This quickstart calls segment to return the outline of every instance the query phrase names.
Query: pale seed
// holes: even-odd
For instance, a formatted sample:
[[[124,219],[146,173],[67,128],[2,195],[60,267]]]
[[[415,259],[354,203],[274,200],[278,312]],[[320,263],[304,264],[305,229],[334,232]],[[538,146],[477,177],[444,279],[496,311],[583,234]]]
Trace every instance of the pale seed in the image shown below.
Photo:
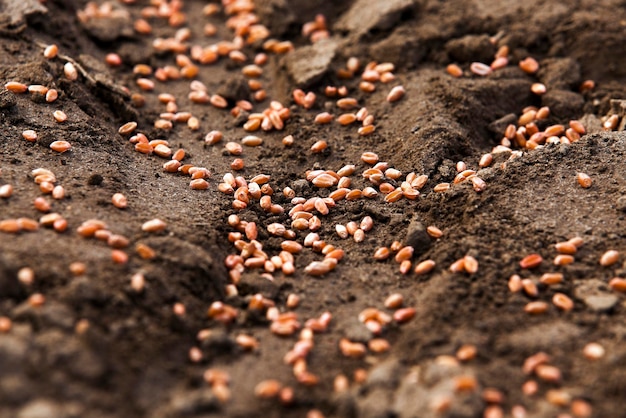
[[[600,261],[600,265],[604,266],[605,267],[610,266],[618,262],[620,255],[618,251],[612,250],[608,250],[601,256]]]
[[[163,221],[159,219],[153,219],[151,220],[146,222],[142,225],[141,229],[146,232],[159,232],[164,230],[167,226],[167,224]]]
[[[605,355],[605,350],[603,346],[597,343],[592,342],[587,344],[583,349],[583,354],[587,359],[592,360],[597,360],[601,358]]]

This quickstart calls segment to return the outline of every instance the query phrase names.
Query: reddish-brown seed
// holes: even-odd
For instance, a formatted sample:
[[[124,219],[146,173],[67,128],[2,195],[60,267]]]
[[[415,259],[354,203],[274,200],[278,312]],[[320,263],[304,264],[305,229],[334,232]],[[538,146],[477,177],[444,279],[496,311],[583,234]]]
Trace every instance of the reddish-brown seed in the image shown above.
[[[0,319],[0,333],[7,333],[11,330],[12,326],[12,322],[9,318],[5,316],[1,316]]]
[[[368,346],[369,350],[375,353],[381,353],[389,351],[391,347],[390,343],[386,340],[381,338],[377,338],[373,339],[368,342]]]
[[[532,109],[523,113],[518,120],[518,125],[523,126],[530,124],[536,117],[537,111],[533,109]]]
[[[200,127],[200,122],[198,118],[192,116],[188,119],[187,124],[190,129],[196,131],[194,130],[198,130]]]
[[[435,226],[431,226],[433,225],[429,226],[428,226],[426,230],[427,234],[431,237],[437,239],[443,236],[443,232],[438,228]]]
[[[522,259],[519,264],[521,268],[526,269],[530,269],[538,267],[542,262],[543,261],[542,257],[538,254],[534,253],[527,256]]]
[[[298,243],[296,241],[286,240],[288,241],[283,241],[281,244],[281,248],[285,251],[290,252],[288,253],[296,254],[301,252],[303,247]]]
[[[450,265],[449,270],[454,273],[460,273],[465,271],[465,260],[466,259],[462,258],[457,260]]]
[[[592,184],[592,181],[590,177],[586,174],[585,173],[579,172],[576,177],[578,184],[583,188],[590,188]]]
[[[393,317],[394,320],[399,323],[404,323],[409,321],[415,316],[416,312],[417,311],[413,308],[401,308],[394,312]]]
[[[538,365],[548,363],[550,360],[550,356],[543,352],[539,352],[525,359],[522,369],[523,372],[528,375],[533,373]]]
[[[414,249],[412,246],[405,246],[396,253],[395,260],[396,262],[400,263],[406,260],[410,260],[413,257]]]
[[[552,299],[553,304],[559,308],[560,309],[565,311],[569,311],[573,309],[574,307],[574,303],[569,297],[562,293],[555,293]]]
[[[483,167],[481,168],[487,167],[491,165],[493,161],[493,157],[492,154],[488,153],[489,154],[484,154],[481,158],[479,162],[479,167]]]
[[[243,149],[241,145],[237,143],[233,142],[229,142],[225,144],[225,149],[232,155],[233,155],[237,156],[242,154],[243,153]]]
[[[391,253],[387,247],[379,247],[375,252],[373,256],[374,260],[382,261],[388,259],[391,254]]]
[[[352,342],[345,338],[342,338],[339,343],[340,350],[344,356],[349,357],[353,357],[357,358],[362,357],[366,354],[367,350],[363,344],[355,342]]]
[[[46,46],[43,53],[44,57],[48,59],[52,59],[56,57],[58,53],[58,47],[55,43],[50,45]]]
[[[132,133],[137,127],[137,122],[132,121],[134,122],[128,122],[120,127],[117,132],[122,135],[128,135]]]
[[[190,181],[190,188],[194,190],[206,190],[209,188],[209,184],[206,180],[199,178],[201,179],[194,179]]]
[[[34,200],[34,205],[37,210],[44,213],[49,212],[51,207],[50,203],[44,198],[43,197],[39,197]]]
[[[481,192],[485,190],[487,186],[485,181],[481,179],[481,178],[474,175],[469,177],[471,180],[473,189],[477,192]]]
[[[40,85],[36,85],[32,84],[34,85],[29,85],[28,89],[30,93],[37,94],[44,96],[47,94],[48,89],[46,86]]]
[[[575,418],[590,418],[593,414],[593,409],[591,405],[587,401],[580,399],[576,399],[571,402],[570,410]]]
[[[215,131],[213,131],[209,132],[205,137],[205,142],[208,144],[212,145],[222,140],[223,136],[222,132],[213,130]]]
[[[389,102],[394,102],[398,101],[403,98],[406,92],[403,86],[397,86],[393,88],[392,89],[387,96],[386,100]]]
[[[563,282],[564,278],[563,274],[561,273],[544,273],[540,278],[540,282],[546,285],[555,285]]]
[[[46,181],[42,181],[39,185],[40,191],[45,194],[49,194],[53,192],[55,185],[54,187],[53,183]]]
[[[53,193],[52,192],[55,186],[50,182],[46,181],[42,181],[39,185],[39,187],[42,193],[47,194]]]
[[[50,148],[55,151],[61,153],[63,153],[71,149],[71,145],[69,142],[65,141],[55,141],[50,144]]]
[[[603,124],[603,128],[606,130],[615,130],[619,121],[619,116],[615,114],[609,117]]]
[[[75,276],[80,276],[86,273],[87,267],[85,263],[79,262],[72,262],[69,266],[69,271]]]
[[[327,149],[328,145],[326,141],[324,140],[319,140],[312,145],[310,149],[312,153],[320,153]]]
[[[10,81],[12,82],[8,82],[5,84],[5,88],[9,91],[13,93],[24,93],[28,90],[28,86],[24,84],[18,82]]]
[[[276,380],[266,380],[261,382],[256,385],[254,391],[255,395],[259,398],[272,398],[277,397],[282,387],[281,383]]]
[[[599,262],[601,263],[599,264],[605,267],[610,266],[618,262],[619,260],[620,255],[618,251],[614,250],[608,250],[601,257]]]
[[[573,263],[575,260],[573,256],[571,255],[564,254],[560,254],[555,257],[555,258],[553,262],[554,265],[561,266],[567,265]]]
[[[333,115],[327,112],[322,112],[315,116],[315,120],[314,118],[315,123],[320,124],[325,124],[330,123],[333,119]]]
[[[116,207],[120,209],[123,209],[127,207],[128,201],[127,203],[127,198],[121,193],[115,193],[112,197],[112,204]]]
[[[469,255],[466,255],[463,260],[464,260],[464,268],[467,273],[472,274],[476,273],[478,270],[478,261],[473,257]]]
[[[153,150],[153,148],[149,143],[139,142],[135,144],[135,150],[138,152],[145,154],[152,154]]]
[[[464,344],[466,345],[462,345],[457,351],[456,354],[456,358],[460,361],[464,362],[472,360],[475,358],[478,352],[477,347],[471,344]]]
[[[542,301],[535,301],[533,302],[529,302],[529,303],[525,305],[524,310],[526,313],[533,314],[538,314],[545,313],[548,309],[549,308],[548,304]]]
[[[504,395],[500,390],[493,388],[486,388],[482,391],[481,395],[484,401],[491,404],[500,404],[504,402]]]
[[[371,135],[369,134],[373,133],[376,129],[374,125],[367,125],[365,126],[359,127],[357,131],[359,135],[364,136]]]
[[[0,221],[0,230],[1,232],[10,233],[18,233],[21,229],[19,224],[17,220],[15,219],[7,219]]]
[[[147,245],[142,243],[138,243],[135,247],[135,250],[139,256],[143,259],[149,260],[154,258],[156,257],[156,253],[152,248]]]
[[[478,383],[475,377],[466,375],[461,375],[463,376],[458,376],[454,378],[454,384],[455,390],[459,392],[462,391],[466,392],[469,391],[473,391],[477,389]]]
[[[561,373],[559,369],[554,366],[546,364],[540,364],[536,366],[534,371],[537,376],[542,380],[555,383],[561,381]]]
[[[52,197],[57,200],[60,200],[64,198],[65,196],[65,190],[63,186],[59,185],[58,185],[54,187],[52,191]]]
[[[539,293],[536,284],[530,279],[523,279],[522,278],[521,283],[522,288],[527,295],[531,297],[537,297]]]
[[[53,112],[53,116],[55,120],[59,123],[65,122],[68,118],[64,111],[59,110],[57,110]],[[57,142],[66,142],[64,141],[54,141]]]
[[[24,139],[30,142],[34,142],[36,141],[38,137],[37,133],[33,130],[26,130],[22,132],[22,135]]]
[[[577,120],[571,120],[569,123],[570,128],[572,128],[577,134],[582,135],[586,134],[586,130],[583,124]]]
[[[124,252],[120,250],[112,250],[111,255],[112,261],[117,264],[126,264],[128,261],[128,255]]]
[[[531,86],[531,92],[537,95],[542,95],[546,93],[547,91],[547,89],[545,85],[541,83],[533,83]]]
[[[463,76],[463,70],[458,65],[454,64],[449,64],[446,68],[447,73],[452,76],[458,78]]]
[[[528,57],[523,60],[519,62],[519,65],[520,69],[528,74],[533,74],[537,72],[539,68],[539,64],[535,59],[531,57]]]
[[[414,272],[419,275],[426,274],[432,271],[436,265],[435,261],[429,259],[421,262],[416,266]]]
[[[626,292],[626,279],[615,277],[609,281],[609,286],[612,290],[622,292]]]
[[[522,386],[522,393],[527,396],[532,396],[536,394],[538,392],[539,388],[538,383],[534,380],[527,380]]]
[[[496,70],[501,69],[507,66],[509,62],[508,58],[504,56],[496,56],[496,58],[491,62],[490,67],[492,70]]]
[[[348,113],[350,114],[344,114],[340,115],[337,119],[337,122],[344,126],[347,125],[354,123],[357,119],[356,115],[352,113]]]
[[[483,418],[504,418],[504,413],[503,408],[497,405],[490,405],[485,408],[485,409],[483,413]]]
[[[376,164],[379,160],[379,159],[378,155],[372,152],[364,152],[361,156],[361,160],[366,163],[372,165]]]
[[[578,248],[584,244],[584,240],[580,237],[574,237],[570,239],[566,242],[573,244],[576,248]]]
[[[122,64],[122,60],[120,56],[118,54],[114,53],[110,53],[105,56],[105,61],[108,65],[113,66],[119,66]]]
[[[522,290],[523,286],[522,284],[522,280],[520,276],[516,274],[514,274],[509,278],[508,285],[509,290],[513,293],[516,293]]]
[[[141,229],[146,232],[159,232],[164,230],[167,226],[167,224],[163,221],[159,219],[153,219],[151,220],[146,222],[142,225]]]
[[[577,249],[576,245],[569,241],[565,241],[567,242],[560,242],[556,244],[555,245],[555,249],[561,254],[567,254],[572,255],[576,253]]]
[[[409,260],[405,260],[400,263],[400,265],[399,270],[401,274],[405,275],[409,273],[412,267],[412,262]]]
[[[32,84],[28,86],[28,90],[30,93],[37,94],[44,96],[47,94],[48,88],[45,86]]]
[[[263,141],[263,139],[259,137],[251,135],[249,135],[244,137],[241,141],[242,145],[252,147],[254,147],[262,145]]]
[[[450,183],[438,183],[433,189],[433,191],[438,193],[443,192],[444,192],[450,189]]]
[[[32,295],[28,298],[28,302],[31,306],[36,307],[40,307],[44,305],[46,301],[46,299],[44,295],[40,293],[36,293]]]
[[[134,30],[138,33],[144,35],[150,34],[152,32],[152,28],[150,24],[144,19],[136,19],[134,23]]]
[[[20,230],[24,231],[28,231],[30,232],[38,230],[39,226],[39,224],[36,220],[28,218],[18,218],[17,221]]]
[[[293,293],[289,294],[287,298],[286,305],[289,309],[293,309],[297,308],[300,302],[300,297],[297,295]]]
[[[400,308],[403,305],[404,299],[401,293],[395,293],[390,295],[386,298],[384,302],[384,306],[388,309],[396,309]]]

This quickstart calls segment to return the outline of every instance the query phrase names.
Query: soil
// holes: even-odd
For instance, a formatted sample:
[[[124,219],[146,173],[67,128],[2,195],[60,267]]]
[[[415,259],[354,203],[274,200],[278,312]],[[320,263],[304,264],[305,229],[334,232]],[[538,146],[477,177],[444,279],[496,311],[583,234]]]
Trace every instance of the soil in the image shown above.
[[[270,53],[261,80],[269,98],[256,104],[237,63],[226,58],[201,67],[197,78],[230,101],[249,99],[260,112],[275,98],[292,110],[283,131],[257,132],[264,145],[243,150],[246,180],[261,173],[270,175],[274,202],[284,206],[284,215],[268,215],[256,203],[237,213],[231,198],[216,189],[233,159],[222,145],[247,135],[240,120],[226,110],[188,101],[189,80],[157,82],[154,92],[142,92],[147,103],[138,109],[123,88],[139,93],[132,70],[135,64],[175,65],[175,54],[154,51],[153,39],[176,34],[165,19],[150,18],[153,35],[138,35],[131,27],[149,1],[113,3],[120,17],[81,23],[76,14],[87,6],[83,0],[37,2],[33,0],[0,4],[0,82],[16,81],[57,88],[60,99],[49,104],[35,94],[0,93],[0,185],[12,184],[13,196],[0,200],[0,219],[41,217],[32,202],[42,194],[29,172],[41,166],[52,171],[67,193],[63,200],[48,199],[70,225],[64,234],[41,226],[36,232],[0,233],[0,315],[12,319],[12,330],[0,334],[0,417],[303,417],[315,410],[328,417],[479,417],[496,412],[480,395],[485,387],[502,392],[501,408],[507,418],[515,405],[523,405],[527,417],[625,417],[623,395],[626,391],[625,298],[608,286],[610,278],[626,276],[625,257],[607,268],[599,265],[600,256],[609,249],[626,253],[626,133],[602,130],[605,115],[621,114],[618,99],[626,98],[626,10],[618,0],[516,1],[490,0],[356,1],[257,0],[257,14],[275,39],[292,41],[295,51],[282,55]],[[369,167],[359,157],[368,150],[404,173],[425,174],[430,178],[417,199],[385,203],[382,197],[339,202],[322,220],[321,239],[346,251],[335,270],[319,278],[305,274],[304,266],[323,257],[307,248],[295,256],[296,274],[273,273],[272,280],[249,268],[242,275],[236,296],[225,294],[229,276],[224,257],[238,252],[228,240],[230,214],[259,226],[259,241],[269,256],[279,254],[281,239],[269,235],[265,227],[275,221],[290,227],[288,212],[294,205],[279,192],[288,185],[304,198],[329,195],[304,180],[307,169],[337,170],[346,164],[356,164],[352,189],[371,185],[360,174]],[[283,312],[289,293],[302,299],[295,311],[301,324],[328,311],[333,314],[329,329],[316,335],[306,368],[320,379],[316,386],[303,386],[283,359],[298,338],[274,336],[265,317],[246,308],[252,296],[260,292]],[[517,120],[526,106],[550,106],[550,115],[539,128],[581,119],[589,133],[572,144],[550,144],[512,156],[511,152],[495,153],[491,167],[478,169],[479,159],[500,143],[507,123]],[[382,303],[391,293],[402,293],[405,306],[415,308],[415,318],[401,325],[393,321],[380,335],[391,344],[389,352],[356,358],[342,356],[339,339],[365,343],[375,337],[357,318],[362,309],[376,307],[391,315]],[[191,190],[188,176],[163,172],[163,158],[139,153],[116,129],[132,119],[149,139],[166,139],[173,149],[185,148],[185,162],[210,169],[209,190]],[[355,126],[313,124],[319,112],[344,113],[323,93],[326,85],[344,86],[375,118],[376,132],[360,137]],[[183,7],[194,44],[207,45],[232,37],[223,11],[207,18],[202,12],[205,2],[186,1]],[[393,62],[396,79],[368,94],[358,90],[359,78],[341,79],[336,75],[351,55],[362,61]],[[114,264],[105,242],[81,237],[75,231],[87,219],[102,219],[112,232],[129,238],[128,263]],[[402,274],[394,260],[373,261],[374,251],[395,241],[414,244],[413,265],[430,258],[438,264],[428,275]],[[156,94],[166,92],[176,96],[181,111],[189,111],[201,121],[199,131],[177,123],[171,131],[154,128],[154,122],[165,109]],[[510,275],[537,280],[544,272],[563,272],[564,283],[548,286],[540,284],[537,299],[508,290]],[[525,358],[544,351],[562,374],[558,382],[546,382],[522,371]],[[488,187],[478,194],[467,180],[442,193],[433,190],[438,183],[454,181],[458,160],[477,171]],[[334,226],[372,216],[375,225],[362,243],[338,238]],[[300,29],[319,13],[325,14],[332,41],[313,48]],[[500,45],[510,46],[509,65],[483,78],[468,71],[472,61],[490,63]],[[257,398],[254,387],[270,378],[294,389],[294,402]],[[578,236],[585,240],[571,265],[553,266],[554,244]],[[73,82],[63,75],[64,58],[44,59],[42,45],[53,44],[87,71]],[[202,376],[208,368],[229,373],[230,400],[222,402]],[[206,315],[215,300],[238,308],[237,320],[226,327]],[[477,273],[453,273],[447,267],[468,253],[479,261]],[[291,93],[297,86],[318,95],[310,111],[294,104]],[[454,365],[450,359],[465,343],[477,347],[477,357]],[[584,358],[583,349],[590,342],[600,343],[607,353],[597,361]],[[515,64],[529,55],[537,59],[541,70],[528,76]],[[234,341],[240,333],[255,336],[260,346],[249,353]],[[557,291],[574,300],[574,309],[565,312],[550,303]],[[537,269],[520,269],[519,260],[534,252],[545,258]],[[144,233],[141,224],[156,217],[168,223],[164,232]],[[453,388],[458,376],[473,376],[478,387],[460,393]],[[549,302],[547,313],[525,314],[524,306],[533,299]],[[404,85],[406,95],[392,104],[384,99],[394,85]],[[222,130],[225,140],[215,145],[205,145],[204,137],[210,130]],[[134,249],[140,242],[156,250],[155,259],[143,260]],[[48,147],[54,140],[69,140],[73,149],[61,155]],[[110,204],[113,193],[124,193],[130,203],[123,211]],[[139,271],[146,276],[145,290],[136,292],[129,279]],[[349,377],[349,389],[338,394],[332,385],[339,374]],[[32,267],[36,279],[30,285],[18,280],[19,269]],[[103,64],[106,53],[117,52],[124,63],[117,68]],[[522,385],[530,378],[540,383],[536,395],[523,394]],[[466,70],[462,78],[452,78],[444,69],[452,62]],[[575,180],[580,171],[592,177],[592,187],[583,189]],[[68,265],[80,261],[88,266],[84,275],[72,275]],[[549,92],[539,97],[529,90],[533,83],[544,82]],[[431,239],[423,230],[432,224],[444,232],[440,239]],[[317,140],[326,140],[329,148],[316,155],[309,150]],[[201,34],[207,22],[217,25],[218,34],[210,38]],[[24,141],[21,133],[28,128],[38,132],[37,142]],[[189,360],[189,349],[197,346],[204,356],[198,363]],[[33,307],[28,298],[36,293],[45,295],[45,304]],[[242,49],[250,57],[263,49],[259,42]],[[64,110],[69,120],[57,124],[52,111]],[[595,89],[579,91],[583,80],[594,80]],[[580,412],[580,399],[593,408],[590,416]],[[442,398],[450,403],[438,413],[432,408]],[[286,134],[295,136],[291,148],[281,144]],[[175,303],[185,304],[185,315],[173,313]],[[210,337],[198,341],[199,331],[211,329]]]

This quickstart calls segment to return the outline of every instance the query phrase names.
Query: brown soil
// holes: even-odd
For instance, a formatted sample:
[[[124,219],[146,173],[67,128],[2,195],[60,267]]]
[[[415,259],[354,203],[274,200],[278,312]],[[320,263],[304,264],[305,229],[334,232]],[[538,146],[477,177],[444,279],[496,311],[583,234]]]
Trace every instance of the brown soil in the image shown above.
[[[334,271],[317,279],[303,273],[305,265],[322,257],[308,248],[297,256],[294,276],[275,273],[271,282],[256,270],[246,270],[238,286],[239,296],[225,297],[229,276],[222,260],[237,251],[227,239],[232,198],[216,190],[232,159],[222,148],[225,141],[239,141],[246,133],[228,111],[188,102],[189,80],[158,83],[142,108],[135,108],[119,85],[138,92],[132,72],[134,64],[174,65],[174,54],[154,52],[152,39],[175,34],[164,19],[151,19],[154,35],[135,35],[131,25],[149,1],[114,5],[129,12],[131,17],[81,24],[75,15],[87,2],[46,0],[47,13],[31,12],[36,0],[0,4],[0,80],[54,86],[61,94],[52,105],[30,94],[0,93],[0,183],[14,186],[13,197],[0,200],[0,220],[23,217],[39,219],[32,200],[42,195],[29,173],[38,166],[52,170],[68,196],[50,202],[70,225],[64,234],[42,226],[38,231],[0,235],[0,315],[12,319],[12,330],[0,335],[0,417],[54,417],[305,416],[312,408],[335,417],[481,417],[488,406],[481,397],[482,387],[501,390],[505,417],[514,405],[524,405],[528,417],[554,417],[577,412],[549,401],[557,389],[593,406],[593,417],[625,417],[623,395],[626,390],[625,297],[609,288],[609,279],[626,275],[624,256],[613,266],[601,267],[597,261],[608,248],[626,252],[626,134],[601,131],[601,117],[619,110],[609,102],[626,96],[626,10],[618,0],[516,1],[489,0],[357,1],[257,0],[259,17],[277,39],[292,41],[297,50],[285,56],[270,54],[261,79],[270,99],[254,106],[260,112],[273,98],[291,107],[291,116],[282,132],[262,132],[263,146],[244,149],[245,179],[261,173],[270,174],[275,200],[288,211],[294,206],[278,192],[288,185],[304,198],[329,194],[302,180],[307,170],[357,165],[351,188],[364,188],[362,152],[372,150],[396,169],[430,176],[418,199],[386,204],[381,197],[341,202],[322,219],[321,238],[347,252]],[[466,181],[441,194],[433,191],[435,184],[454,180],[457,160],[477,169],[479,158],[499,143],[509,114],[519,115],[526,106],[550,106],[551,115],[539,128],[579,118],[590,133],[573,144],[549,144],[510,160],[510,152],[495,154],[492,166],[478,172],[488,187],[479,194]],[[300,385],[283,359],[298,338],[273,336],[264,317],[245,308],[256,292],[274,301],[283,312],[288,294],[295,293],[303,300],[295,311],[301,323],[331,311],[330,329],[314,336],[315,346],[307,358],[308,370],[320,378],[316,387]],[[383,308],[385,297],[398,291],[417,314],[408,324],[390,324],[381,335],[392,344],[389,352],[357,359],[344,357],[337,346],[341,337],[366,343],[374,337],[356,317],[366,307]],[[163,159],[138,153],[116,129],[128,120],[136,120],[142,133],[188,151],[185,161],[212,171],[209,191],[190,190],[188,177],[162,172]],[[299,30],[322,12],[338,47],[321,73],[300,83],[319,97],[309,111],[294,105],[290,94],[309,56],[291,58],[310,43]],[[344,85],[375,117],[376,133],[361,138],[354,127],[314,124],[317,112],[343,113],[322,93],[326,85]],[[345,81],[335,76],[349,57],[395,63],[396,80],[369,94],[358,91],[358,77]],[[230,100],[252,99],[237,65],[225,58],[213,65],[200,67],[198,79]],[[202,16],[203,1],[186,1],[184,7],[193,42],[206,45],[232,37],[223,14]],[[373,251],[396,240],[415,244],[414,263],[433,258],[438,266],[429,275],[399,274],[397,262],[373,262]],[[512,273],[536,280],[551,270],[563,272],[566,281],[556,286],[539,285],[539,299],[551,305],[546,313],[532,316],[523,311],[529,297],[509,291],[507,284]],[[129,263],[116,266],[105,242],[80,237],[75,229],[87,219],[102,219],[111,231],[130,238]],[[524,360],[543,350],[563,375],[559,383],[540,382],[537,395],[524,395]],[[198,116],[202,127],[194,133],[181,123],[169,132],[152,127],[165,106],[156,99],[162,91],[176,95],[180,109]],[[264,227],[273,221],[290,225],[289,215],[268,215],[255,203],[237,214],[259,226],[259,239],[269,256],[279,254],[281,240],[268,234]],[[91,75],[72,82],[63,76],[64,59],[45,60],[40,46],[55,43]],[[254,396],[255,385],[269,378],[294,388],[296,398],[290,405]],[[362,243],[338,239],[333,226],[371,215],[375,224]],[[483,78],[468,72],[471,61],[490,63],[500,45],[510,46],[510,65]],[[220,403],[202,376],[209,367],[229,372],[231,401]],[[553,267],[554,244],[576,236],[585,239],[572,265]],[[207,308],[218,299],[240,309],[236,322],[226,327],[207,317]],[[448,367],[441,355],[453,355],[464,343],[477,346],[477,358]],[[468,253],[480,262],[476,274],[451,273],[447,267]],[[476,377],[479,387],[474,391],[454,393],[453,380],[462,374]],[[252,352],[244,352],[234,341],[241,332],[256,337],[261,344]],[[528,56],[536,57],[542,69],[529,77],[514,64]],[[518,261],[535,251],[545,258],[539,269],[521,270]],[[581,352],[590,341],[605,347],[605,357],[591,362]],[[141,232],[142,222],[158,217],[168,222],[164,233]],[[566,313],[551,304],[555,292],[566,293],[576,304]],[[130,277],[140,270],[146,275],[146,289],[139,294],[130,287]],[[133,249],[137,243],[147,244],[158,253],[154,260],[142,260]],[[394,104],[384,100],[392,85],[404,85],[406,96]],[[211,146],[204,144],[204,135],[215,128],[224,132],[224,142]],[[17,272],[26,265],[36,271],[33,285],[18,282]],[[349,376],[350,390],[337,394],[332,383],[338,374]],[[128,209],[120,210],[111,205],[111,196],[119,191],[129,197]],[[114,69],[102,63],[107,52],[118,52],[125,64]],[[60,155],[48,147],[55,140],[69,140],[72,150]],[[448,75],[444,67],[456,62],[467,71],[459,80]],[[73,277],[68,266],[78,260],[88,265],[85,275]],[[594,184],[585,190],[575,181],[577,172],[588,173]],[[422,230],[433,224],[445,233],[439,240],[430,239]],[[330,146],[322,154],[311,154],[310,145],[323,138]],[[199,363],[189,362],[189,348],[199,346],[205,358]],[[538,97],[529,91],[533,82],[544,82],[549,93]],[[210,21],[219,27],[216,37],[202,36],[202,26]],[[449,395],[450,407],[437,415],[431,405]],[[27,298],[37,292],[46,296],[45,305],[33,308]],[[40,137],[33,144],[21,138],[25,129],[34,129]],[[588,78],[597,82],[594,90],[580,93],[579,85]],[[177,317],[171,309],[178,301],[186,306],[186,315]],[[59,108],[70,117],[57,124],[51,113]],[[293,147],[282,146],[281,139],[290,133],[296,138]],[[243,48],[248,57],[262,50],[261,44]],[[368,372],[365,382],[353,381],[358,368]],[[196,340],[201,329],[213,330],[209,339]]]

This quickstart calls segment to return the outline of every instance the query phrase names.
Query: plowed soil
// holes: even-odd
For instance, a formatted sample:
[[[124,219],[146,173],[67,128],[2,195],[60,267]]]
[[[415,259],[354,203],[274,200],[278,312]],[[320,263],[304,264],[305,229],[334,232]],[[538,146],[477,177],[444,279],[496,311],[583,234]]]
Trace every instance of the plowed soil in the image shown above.
[[[0,316],[10,319],[12,328],[0,332],[0,417],[502,417],[625,417],[626,369],[625,295],[608,285],[614,277],[626,277],[626,135],[620,131],[626,93],[626,12],[621,1],[384,0],[257,0],[255,14],[274,40],[293,42],[293,51],[282,54],[265,50],[263,40],[243,45],[244,63],[223,56],[210,65],[199,64],[196,79],[229,101],[225,109],[189,101],[190,79],[157,81],[153,91],[141,91],[132,68],[143,63],[154,69],[176,65],[176,53],[155,49],[155,39],[173,37],[182,26],[191,29],[185,44],[206,47],[235,37],[223,4],[209,17],[202,12],[208,2],[186,0],[180,8],[187,20],[176,28],[165,17],[146,17],[153,33],[139,35],[132,26],[153,1],[111,2],[116,17],[78,18],[88,4],[83,0],[0,2],[0,81],[56,88],[60,97],[51,104],[35,93],[0,92],[0,186],[11,184],[12,196],[0,199],[0,221],[21,218],[41,219],[32,202],[42,195],[69,224],[63,233],[42,225],[35,231],[0,232]],[[330,195],[306,180],[307,170],[334,170],[354,163],[350,189],[378,188],[361,174],[372,166],[360,160],[363,152],[372,152],[403,176],[382,179],[396,188],[410,172],[429,177],[417,198],[386,203],[383,192],[372,198],[339,201],[321,218],[320,239],[346,252],[333,271],[318,277],[305,273],[305,266],[325,256],[306,247],[296,255],[293,275],[247,267],[234,287],[224,259],[239,252],[229,240],[229,214],[258,226],[258,241],[269,258],[280,253],[282,239],[267,232],[267,225],[278,222],[291,229],[293,202],[281,192],[288,186],[304,199]],[[272,301],[280,312],[295,312],[301,330],[307,321],[329,311],[333,316],[326,330],[315,334],[305,367],[319,381],[304,385],[284,358],[298,340],[300,330],[289,336],[274,335],[264,312],[247,307],[257,293]],[[502,140],[507,124],[515,124],[527,107],[550,107],[549,117],[535,121],[538,130],[579,119],[587,130],[577,141],[551,140],[533,150]],[[183,163],[209,169],[208,190],[191,190],[188,175],[163,171],[164,158],[140,153],[117,129],[129,120],[138,122],[137,131],[186,151]],[[233,197],[217,190],[226,172],[249,180],[260,173],[269,175],[273,201],[286,211],[270,215],[253,197],[245,210],[232,209]],[[235,117],[230,110],[245,99],[260,113],[275,99],[291,110],[282,130],[247,132],[242,128],[248,112]],[[374,307],[393,317],[383,301],[396,292],[416,314],[405,324],[392,319],[377,336],[358,319],[364,309]],[[102,220],[110,231],[129,239],[127,263],[116,264],[107,242],[78,235],[77,228],[88,219]],[[356,131],[361,124],[314,124],[317,113],[353,113],[363,106],[374,118],[375,132],[364,137]],[[162,92],[174,95],[179,111],[191,112],[200,122],[197,131],[180,122],[168,130],[153,127],[167,106],[157,98]],[[393,63],[395,78],[366,93],[358,89],[364,66],[371,61]],[[394,259],[374,261],[374,251],[395,241],[415,247],[410,271],[403,275]],[[256,102],[241,68],[263,51],[269,57],[259,80],[268,97]],[[347,358],[338,347],[342,338],[365,345],[380,337],[391,347],[385,352]],[[30,173],[39,167],[51,170],[66,191],[63,200],[44,195]],[[225,142],[239,142],[248,134],[264,139],[259,147],[243,147],[244,170],[233,172]],[[362,242],[339,238],[334,228],[370,216],[375,223]],[[470,72],[472,62],[490,63],[501,46],[509,46],[508,65],[483,77]],[[271,378],[294,390],[292,400],[254,395],[258,384]],[[554,266],[555,244],[576,237],[583,238],[571,264]],[[561,374],[554,379],[523,367],[525,360],[542,351]],[[330,39],[312,45],[301,28],[323,13]],[[344,111],[324,91],[329,86],[345,86],[359,107]],[[206,314],[216,300],[238,309],[236,319],[226,325]],[[460,160],[487,184],[485,190],[475,191],[471,179],[454,184]],[[537,284],[538,295],[510,291],[509,279],[514,273]],[[476,273],[453,272],[448,267],[468,254],[479,262]],[[228,373],[227,394],[204,379],[209,368]],[[296,87],[317,95],[313,108],[298,106],[291,94]],[[360,59],[360,68],[350,79],[337,76],[351,56]],[[155,217],[167,222],[164,232],[143,232],[141,224]],[[519,260],[535,252],[544,258],[538,268],[522,269]],[[538,60],[540,71],[528,75],[517,64],[528,56]],[[601,344],[605,355],[592,360],[582,352],[589,342]],[[235,338],[242,334],[257,338],[258,348],[243,350]],[[418,276],[412,269],[427,258],[437,263],[432,272]],[[529,315],[524,308],[531,301],[547,302],[547,312]],[[71,81],[63,72],[68,59],[80,66],[78,80]],[[608,249],[621,253],[617,263],[603,267],[599,260]],[[572,300],[572,310],[563,310],[551,302],[558,292]],[[539,278],[549,272],[563,273],[563,282],[546,286]],[[110,203],[114,193],[124,193],[129,207],[120,210]],[[205,144],[206,133],[219,129],[225,137],[218,144]],[[476,356],[453,360],[463,345],[475,346]],[[385,97],[399,84],[407,93],[392,104]],[[141,258],[136,244],[145,244],[157,253],[153,259]],[[49,60],[42,55],[46,45],[58,44],[59,56]],[[49,146],[62,139],[73,147],[65,153],[54,152]],[[447,64],[458,64],[465,73],[458,79],[445,72]],[[139,272],[145,277],[145,289],[132,288],[131,277]],[[108,53],[120,54],[122,65],[112,67],[104,62]],[[578,184],[577,173],[586,173],[593,182],[588,189]],[[87,265],[84,274],[73,274],[68,266],[78,261]],[[532,83],[543,83],[548,91],[541,96],[531,92]],[[18,277],[25,267],[35,272],[32,283]],[[299,307],[286,308],[289,294],[300,296]],[[329,147],[315,154],[310,146],[323,139]],[[444,235],[433,239],[424,230],[435,225]],[[22,131],[36,130],[37,141],[25,141]],[[538,382],[536,394],[521,389],[529,381]],[[348,388],[334,387],[340,374],[348,378]],[[495,403],[485,388],[497,389],[502,398]],[[61,109],[69,118],[60,124],[52,116]],[[492,164],[479,168],[482,155],[493,155]],[[216,35],[202,34],[207,22],[216,26]],[[143,107],[130,98],[133,92],[144,96]],[[452,183],[448,191],[434,191],[439,183]],[[602,126],[612,114],[617,123],[608,129]],[[32,302],[34,293],[46,297],[43,305]],[[299,244],[310,231],[295,231]],[[286,135],[295,137],[292,146],[282,144]],[[594,80],[594,88],[581,88],[585,80]],[[190,360],[191,348],[202,357]]]

